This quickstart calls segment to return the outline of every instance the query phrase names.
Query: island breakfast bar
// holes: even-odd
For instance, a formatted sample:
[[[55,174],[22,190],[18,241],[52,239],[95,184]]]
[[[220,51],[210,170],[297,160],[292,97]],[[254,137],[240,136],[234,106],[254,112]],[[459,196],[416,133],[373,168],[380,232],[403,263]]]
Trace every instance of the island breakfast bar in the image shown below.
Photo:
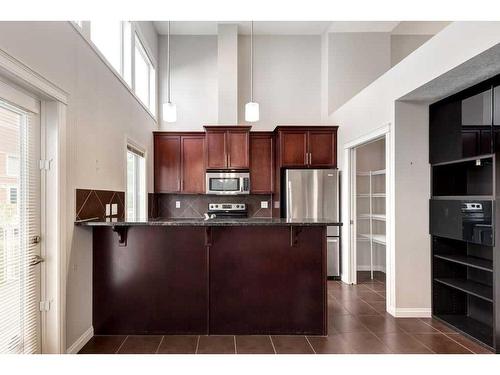
[[[327,335],[327,323],[326,227],[339,224],[318,220],[254,219],[218,219],[205,221],[200,219],[153,220],[136,222],[81,222],[76,225],[90,227],[93,232],[93,327],[96,335],[133,334],[209,334],[215,335],[232,334],[288,334]]]

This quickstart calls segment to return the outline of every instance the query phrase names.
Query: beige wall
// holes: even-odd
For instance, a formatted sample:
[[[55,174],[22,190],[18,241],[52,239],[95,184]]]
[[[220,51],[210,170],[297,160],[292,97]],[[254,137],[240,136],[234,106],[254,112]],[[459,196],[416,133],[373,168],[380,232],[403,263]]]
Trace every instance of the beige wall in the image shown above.
[[[329,34],[328,82],[329,86],[328,98],[329,114],[336,110],[389,69],[391,65],[390,56],[391,44],[390,33],[333,33]]]
[[[69,22],[0,22],[0,48],[20,61],[68,93],[69,101],[67,108],[67,158],[68,174],[67,178],[68,194],[66,227],[67,231],[67,328],[66,335],[68,347],[92,325],[91,234],[89,230],[74,227],[75,188],[86,188],[124,191],[126,186],[125,173],[125,140],[127,135],[145,147],[148,153],[148,171],[152,169],[152,131],[157,128],[155,120],[151,117],[104,63]],[[149,189],[152,190],[152,173],[149,173]],[[152,33],[143,33],[151,38]]]
[[[321,61],[320,36],[275,36],[259,35],[254,37],[254,100],[260,104],[260,121],[252,124],[254,130],[272,130],[277,124],[315,124],[321,122]],[[176,35],[171,37],[171,57],[172,65],[171,78],[172,100],[177,106],[178,121],[173,124],[162,123],[162,130],[202,130],[204,124],[217,124],[219,120],[218,109],[225,106],[233,106],[233,103],[220,102],[218,95],[218,81],[217,36],[198,36]],[[244,124],[244,107],[250,98],[249,37],[239,35],[237,49],[238,59],[237,75],[238,98],[238,123]],[[166,36],[160,36],[160,103],[166,101]]]
[[[430,39],[433,35],[391,35],[391,67],[397,64],[422,45]]]

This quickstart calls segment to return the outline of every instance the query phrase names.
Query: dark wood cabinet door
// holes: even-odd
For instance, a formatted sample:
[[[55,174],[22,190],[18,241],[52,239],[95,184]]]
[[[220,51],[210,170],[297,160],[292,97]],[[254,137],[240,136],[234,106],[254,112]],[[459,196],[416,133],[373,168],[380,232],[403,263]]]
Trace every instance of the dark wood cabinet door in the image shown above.
[[[301,227],[296,242],[292,247],[290,241],[290,228],[262,226],[240,227],[213,227],[211,238],[212,242],[209,253],[210,275],[210,334],[301,334],[322,335],[326,333],[326,270],[324,266],[326,259],[326,227]]]
[[[156,193],[180,192],[181,166],[181,150],[180,136],[160,135],[156,135],[154,138],[154,189]]]
[[[127,246],[119,246],[115,232],[109,227],[96,228],[93,232],[93,305],[93,326],[96,334],[112,335],[153,334],[208,334],[207,314],[208,306],[208,260],[205,242],[205,229],[200,227],[166,227],[132,226],[128,229]]]
[[[249,169],[249,132],[245,130],[246,131],[235,131],[231,130],[226,132],[227,150],[227,167],[231,169]]]
[[[207,169],[223,169],[227,167],[227,161],[226,138],[226,132],[222,130],[207,130],[206,135],[206,165]]]
[[[273,142],[274,142],[272,134],[250,134],[250,171],[251,193],[256,194],[269,194],[273,192],[274,165],[273,150]]]
[[[184,136],[181,138],[182,144],[182,177],[181,190],[185,193],[205,193],[205,188],[204,183],[205,179],[204,146],[204,136]]]
[[[280,167],[299,167],[307,165],[307,131],[287,131],[289,130],[279,132],[280,148]]]
[[[332,131],[309,131],[308,136],[309,167],[329,167],[336,168],[336,132]]]

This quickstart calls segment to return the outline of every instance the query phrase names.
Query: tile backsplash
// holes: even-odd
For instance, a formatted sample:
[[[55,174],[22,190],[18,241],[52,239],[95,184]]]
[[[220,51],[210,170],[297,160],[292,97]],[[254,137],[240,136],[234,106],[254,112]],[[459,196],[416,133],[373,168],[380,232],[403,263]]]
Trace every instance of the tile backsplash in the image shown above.
[[[110,221],[114,220],[123,220],[125,216],[125,193],[117,191],[96,190],[86,189],[76,189],[76,207],[75,220],[85,220],[97,218],[100,220],[104,221],[108,218]],[[106,212],[106,205],[109,204],[109,213]],[[117,211],[113,213],[113,204]]]
[[[155,210],[156,216],[149,216],[152,217],[175,218],[198,218],[203,217],[204,213],[207,212],[209,203],[246,203],[249,217],[272,217],[271,202],[272,204],[271,195],[251,195],[229,196],[203,195],[167,194],[156,194],[156,205]],[[261,208],[261,201],[268,201],[268,208]],[[179,208],[175,208],[178,201]]]

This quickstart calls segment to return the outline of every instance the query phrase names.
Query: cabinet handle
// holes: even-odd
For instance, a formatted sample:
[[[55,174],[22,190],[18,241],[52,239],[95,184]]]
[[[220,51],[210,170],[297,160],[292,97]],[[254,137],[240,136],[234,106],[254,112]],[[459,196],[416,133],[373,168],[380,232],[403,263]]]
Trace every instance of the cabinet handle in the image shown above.
[[[177,178],[177,190],[180,191],[181,189],[181,183],[179,178]]]
[[[230,154],[228,154],[228,165],[226,166],[230,167],[231,163]]]
[[[309,156],[309,165],[313,164],[312,163],[312,154],[310,151]]]

